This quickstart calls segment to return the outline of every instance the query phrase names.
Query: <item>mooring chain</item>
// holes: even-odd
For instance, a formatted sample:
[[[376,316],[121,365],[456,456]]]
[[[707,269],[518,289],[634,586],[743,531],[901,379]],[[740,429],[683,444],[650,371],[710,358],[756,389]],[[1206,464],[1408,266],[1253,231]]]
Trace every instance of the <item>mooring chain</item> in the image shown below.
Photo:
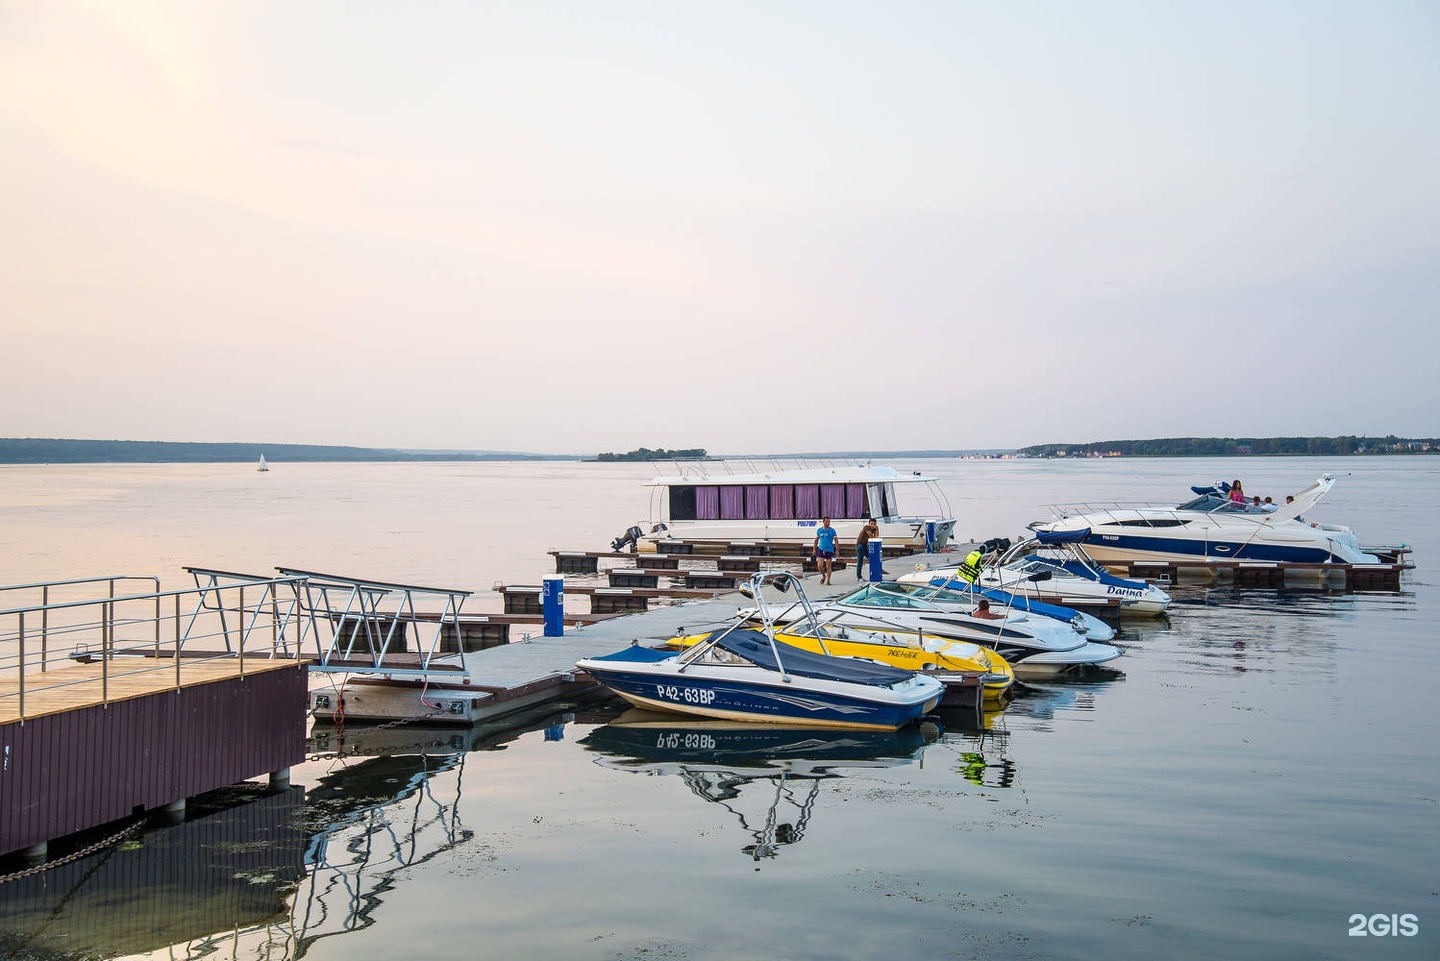
[[[58,859],[39,864],[29,868],[0,877],[0,885],[16,880],[35,875],[56,867],[84,858],[116,843],[144,826],[145,820],[139,820],[112,836]]]

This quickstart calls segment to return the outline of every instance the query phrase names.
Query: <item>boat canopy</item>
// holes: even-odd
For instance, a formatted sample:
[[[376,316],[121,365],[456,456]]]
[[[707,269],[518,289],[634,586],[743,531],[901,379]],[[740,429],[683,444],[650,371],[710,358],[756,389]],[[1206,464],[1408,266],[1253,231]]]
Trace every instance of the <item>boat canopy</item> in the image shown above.
[[[717,647],[771,670],[807,677],[881,687],[889,687],[909,679],[915,672],[857,658],[835,657],[805,650],[777,640],[773,642],[762,632],[750,628],[729,631],[714,641]],[[778,648],[783,656],[783,665],[776,660],[774,648]],[[716,637],[712,633],[706,641]]]
[[[1041,545],[1058,545],[1084,542],[1089,536],[1092,530],[1088,527],[1075,529],[1051,531],[1041,530],[1035,532],[1035,538]]]

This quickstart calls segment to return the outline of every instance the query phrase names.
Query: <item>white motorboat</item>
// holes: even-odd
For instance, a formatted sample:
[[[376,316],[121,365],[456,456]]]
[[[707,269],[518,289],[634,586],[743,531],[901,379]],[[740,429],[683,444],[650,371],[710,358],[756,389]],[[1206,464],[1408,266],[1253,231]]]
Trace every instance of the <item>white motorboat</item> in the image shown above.
[[[653,478],[649,533],[632,528],[615,541],[619,544],[637,543],[640,550],[654,550],[658,541],[677,540],[810,545],[822,518],[830,517],[842,551],[850,550],[867,518],[875,517],[885,545],[903,545],[919,550],[944,548],[953,535],[955,520],[935,477],[918,472],[902,473],[888,467],[863,465],[857,466],[809,468],[735,474],[708,474],[697,471]],[[927,515],[901,513],[896,489],[909,485],[927,488],[935,502],[935,510]]]
[[[994,609],[987,615],[977,612],[974,604],[919,597],[906,585],[880,582],[866,585],[834,601],[815,604],[814,612],[820,623],[882,637],[891,636],[923,648],[930,639],[966,642],[997,652],[1017,675],[1054,673],[1079,667],[1103,664],[1120,656],[1122,650],[1109,644],[1091,641],[1066,622],[1009,608]],[[805,611],[797,604],[774,614],[775,623],[783,624],[805,617]]]
[[[1006,540],[1000,540],[998,556],[981,569],[977,587],[982,591],[1002,591],[1025,601],[1020,606],[1033,610],[1032,603],[1055,604],[1071,608],[1090,604],[1120,601],[1122,613],[1157,615],[1165,611],[1172,599],[1165,591],[1146,581],[1120,577],[1108,571],[1085,551],[1084,542],[1091,535],[1088,527],[1073,531],[1041,531],[1012,545]],[[958,566],[902,575],[899,580],[906,583],[964,587],[969,586],[958,577]],[[1109,639],[1094,632],[1086,632],[1093,640]]]
[[[636,707],[717,719],[856,729],[893,730],[918,719],[938,704],[945,690],[934,677],[875,662],[808,651],[776,639],[774,622],[766,618],[759,629],[741,626],[741,622],[711,633],[691,646],[658,650],[636,644],[611,654],[580,659],[575,666]],[[783,590],[793,585],[805,603],[799,579],[790,573],[773,571],[754,574],[748,585],[757,599],[764,584]]]
[[[1270,511],[1229,500],[1220,486],[1191,488],[1198,496],[1175,507],[1152,505],[1054,505],[1049,508],[1055,520],[1029,524],[1032,531],[1049,533],[1091,531],[1085,542],[1088,554],[1101,563],[1151,560],[1172,562],[1222,560],[1307,563],[1377,564],[1382,558],[1360,547],[1353,531],[1348,527],[1311,522],[1304,516],[1334,487],[1334,477],[1327,474]]]
[[[1090,641],[1107,642],[1115,637],[1116,629],[1099,618],[1081,610],[994,588],[974,586],[958,577],[958,569],[947,568],[904,575],[892,585],[925,600],[967,611],[976,607],[981,598],[1009,609],[1056,620],[1069,626]]]

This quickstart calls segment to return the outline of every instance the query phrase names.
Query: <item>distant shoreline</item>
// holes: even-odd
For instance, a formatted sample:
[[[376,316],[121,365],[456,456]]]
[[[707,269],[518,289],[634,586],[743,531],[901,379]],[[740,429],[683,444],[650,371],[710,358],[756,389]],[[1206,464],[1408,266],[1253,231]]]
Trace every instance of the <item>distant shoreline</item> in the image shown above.
[[[0,464],[209,463],[258,463],[262,456],[271,464],[313,462],[387,462],[598,461],[598,454],[544,454],[521,452],[366,448],[339,446],[249,443],[210,443],[29,438],[0,438]],[[1009,449],[802,452],[789,454],[718,454],[706,456],[703,461],[752,459],[759,461],[838,458],[857,459],[1063,459],[1109,457],[1326,456],[1365,456],[1440,453],[1440,439],[1364,438],[1346,436],[1334,438],[1192,438],[1095,442],[1084,444],[1051,444]],[[609,462],[670,463],[675,458],[658,456],[649,459],[631,458]]]

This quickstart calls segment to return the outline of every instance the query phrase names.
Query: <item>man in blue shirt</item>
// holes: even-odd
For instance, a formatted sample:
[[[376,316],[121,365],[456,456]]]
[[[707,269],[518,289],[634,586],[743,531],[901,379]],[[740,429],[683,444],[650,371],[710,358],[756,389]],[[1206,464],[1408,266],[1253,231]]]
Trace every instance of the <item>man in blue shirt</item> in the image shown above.
[[[820,526],[817,530],[813,546],[813,551],[817,561],[817,567],[821,575],[821,585],[827,585],[831,583],[831,576],[833,569],[833,560],[835,556],[838,533],[830,524],[830,517],[824,517]]]

